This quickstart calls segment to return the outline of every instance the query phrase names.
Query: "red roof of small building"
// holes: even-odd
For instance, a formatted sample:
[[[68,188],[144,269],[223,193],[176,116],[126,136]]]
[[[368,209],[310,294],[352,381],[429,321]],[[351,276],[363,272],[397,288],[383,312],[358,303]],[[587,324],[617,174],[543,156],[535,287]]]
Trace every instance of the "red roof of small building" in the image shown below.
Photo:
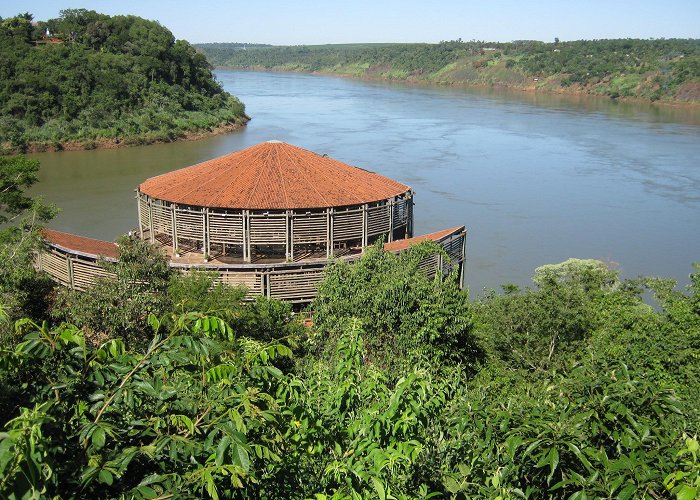
[[[368,203],[388,199],[406,192],[410,187],[380,175],[286,143],[270,141],[224,156],[148,179],[139,186],[139,191],[154,198],[185,205],[218,208],[245,209],[303,209],[336,207]]]
[[[452,228],[414,237],[401,240],[398,240],[384,244],[384,250],[390,252],[397,252],[408,249],[411,246],[416,245],[424,241],[430,241],[439,242],[449,236],[465,231],[465,226],[458,226]]]
[[[87,256],[96,257],[100,256],[113,259],[117,259],[119,254],[119,247],[114,243],[80,236],[50,229],[43,229],[42,234],[45,240],[50,244],[67,251],[80,253]]]

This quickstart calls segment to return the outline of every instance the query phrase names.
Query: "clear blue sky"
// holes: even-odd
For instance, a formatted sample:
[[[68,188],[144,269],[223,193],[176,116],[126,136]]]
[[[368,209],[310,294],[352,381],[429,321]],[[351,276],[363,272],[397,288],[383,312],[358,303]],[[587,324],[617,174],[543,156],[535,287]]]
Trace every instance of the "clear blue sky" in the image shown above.
[[[607,38],[700,38],[700,0],[479,0],[423,0],[288,0],[137,0],[0,0],[0,16],[5,17],[28,11],[39,21],[57,17],[62,8],[85,8],[108,14],[132,14],[158,21],[172,31],[176,37],[193,42],[240,42],[282,44],[303,44],[369,42],[435,42],[460,38],[464,40],[507,41],[522,39],[535,39],[544,41]]]

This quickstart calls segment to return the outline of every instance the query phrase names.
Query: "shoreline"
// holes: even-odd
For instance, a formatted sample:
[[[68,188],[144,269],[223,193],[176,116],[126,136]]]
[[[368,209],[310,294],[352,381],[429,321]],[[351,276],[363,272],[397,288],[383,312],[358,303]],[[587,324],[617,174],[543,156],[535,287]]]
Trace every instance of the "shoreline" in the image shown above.
[[[284,69],[249,67],[216,66],[215,69],[256,72],[305,74],[310,75],[336,77],[359,81],[387,83],[393,83],[413,86],[443,88],[468,89],[507,91],[517,93],[550,95],[555,96],[585,97],[593,99],[601,99],[616,102],[677,108],[700,109],[700,101],[660,100],[653,101],[647,98],[622,96],[614,98],[605,95],[591,93],[579,87],[560,88],[556,90],[552,89],[538,88],[534,86],[522,86],[503,84],[474,83],[463,81],[437,81],[414,79],[398,79],[367,75],[357,75],[350,73],[339,73],[328,71],[288,70]]]
[[[240,121],[220,125],[209,130],[195,130],[187,132],[170,140],[166,140],[162,138],[154,138],[150,139],[146,136],[133,136],[122,138],[104,138],[92,140],[69,140],[57,143],[28,143],[24,150],[10,149],[0,151],[0,156],[49,152],[72,151],[82,151],[100,149],[113,149],[137,146],[185,141],[192,141],[233,132],[242,129],[252,118],[244,114]]]

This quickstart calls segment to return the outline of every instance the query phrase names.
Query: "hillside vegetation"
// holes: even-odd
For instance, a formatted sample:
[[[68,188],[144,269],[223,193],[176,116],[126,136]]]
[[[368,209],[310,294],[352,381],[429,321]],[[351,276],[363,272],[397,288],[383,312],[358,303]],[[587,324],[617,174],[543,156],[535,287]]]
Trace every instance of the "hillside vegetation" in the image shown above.
[[[700,266],[696,266],[687,291],[676,290],[672,281],[646,277],[624,282],[600,261],[574,259],[536,269],[529,290],[510,285],[471,301],[454,274],[430,279],[420,271],[422,260],[440,248],[430,241],[399,255],[384,252],[380,242],[352,264],[338,260],[328,268],[310,313],[314,325],[305,327],[288,304],[262,297],[245,303],[243,290],[214,283],[214,275],[202,272],[172,273],[163,254],[146,242],[128,238],[120,240],[120,262],[105,265],[113,275],[83,293],[55,287],[31,265],[33,227],[52,215],[21,193],[35,180],[36,162],[20,158],[1,161],[0,211],[22,222],[0,232],[0,456],[0,498],[232,498],[349,499],[674,498],[691,500],[700,494]]]
[[[206,132],[216,128],[240,125],[247,120],[242,103],[228,93],[214,80],[209,63],[185,40],[175,40],[171,32],[157,23],[132,16],[109,16],[82,9],[61,11],[60,18],[34,23],[29,13],[0,21],[0,152],[70,147],[78,143],[87,148],[106,144],[124,143],[132,144],[174,140],[189,133]]]
[[[223,44],[204,44],[195,46],[216,66],[269,70],[317,72],[364,77],[455,85],[461,84],[509,87],[519,89],[585,93],[613,97],[634,97],[653,101],[700,102],[700,39],[664,39],[654,40],[620,39],[547,43],[536,41],[519,41],[504,43],[449,41],[436,44],[362,44],[305,46],[243,47],[239,44],[231,44],[227,50]]]

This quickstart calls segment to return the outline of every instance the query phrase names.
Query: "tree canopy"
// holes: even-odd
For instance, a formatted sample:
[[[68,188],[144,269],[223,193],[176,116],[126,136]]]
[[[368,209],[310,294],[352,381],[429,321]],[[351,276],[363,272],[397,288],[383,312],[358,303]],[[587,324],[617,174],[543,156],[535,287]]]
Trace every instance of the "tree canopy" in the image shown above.
[[[170,31],[156,22],[133,16],[110,16],[83,9],[62,10],[59,18],[32,23],[32,15],[26,14],[0,21],[0,147],[7,151],[46,147],[61,148],[64,143],[75,140],[93,148],[100,141],[143,142],[174,139],[190,131],[205,130],[224,125],[242,123],[246,120],[243,106],[236,98],[225,92],[213,77],[209,63],[185,40],[175,40]]]
[[[561,92],[573,91],[613,97],[638,97],[650,100],[700,101],[700,39],[635,39],[587,40],[547,43],[536,41],[521,40],[508,43],[475,41],[464,41],[460,39],[432,44],[362,44],[295,46],[252,46],[243,48],[240,44],[202,44],[196,46],[216,65],[238,68],[257,68],[347,74],[363,77],[432,82],[443,84],[469,84],[506,86],[520,89],[531,88]]]

